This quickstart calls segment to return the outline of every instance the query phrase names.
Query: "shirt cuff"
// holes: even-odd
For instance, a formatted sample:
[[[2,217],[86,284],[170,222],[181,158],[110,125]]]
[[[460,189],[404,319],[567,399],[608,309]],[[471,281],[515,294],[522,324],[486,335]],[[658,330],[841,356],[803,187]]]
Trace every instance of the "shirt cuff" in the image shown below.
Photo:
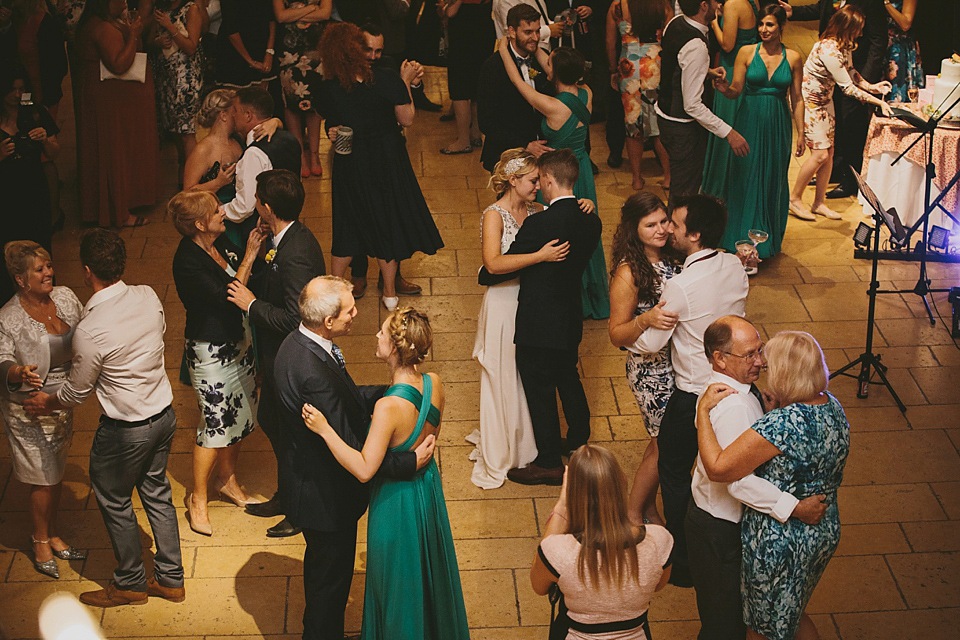
[[[790,493],[783,492],[780,498],[772,509],[771,514],[775,519],[782,523],[786,523],[790,518],[797,505],[799,504],[799,500]]]
[[[245,311],[249,315],[252,306],[257,300],[258,299],[254,298],[247,307]]]

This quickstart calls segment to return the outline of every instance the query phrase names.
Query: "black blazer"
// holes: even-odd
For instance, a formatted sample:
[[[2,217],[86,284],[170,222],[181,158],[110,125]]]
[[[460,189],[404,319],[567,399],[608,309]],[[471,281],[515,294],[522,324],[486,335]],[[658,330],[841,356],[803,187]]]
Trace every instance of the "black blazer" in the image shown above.
[[[518,345],[557,349],[577,349],[582,337],[583,317],[581,291],[582,275],[600,239],[602,224],[597,214],[586,214],[580,208],[576,199],[571,197],[562,200],[525,220],[507,254],[521,254],[537,252],[546,242],[556,238],[563,242],[570,241],[570,251],[566,259],[560,262],[543,262],[527,267],[519,272],[520,286],[514,343]],[[494,276],[484,268],[480,272],[479,283],[485,285],[493,284],[515,278],[517,273]]]
[[[322,531],[335,531],[354,524],[365,511],[369,500],[369,489],[340,465],[321,438],[306,427],[301,414],[303,404],[308,402],[319,409],[346,443],[360,451],[364,442],[375,402],[384,394],[385,386],[356,386],[350,377],[320,345],[298,331],[294,331],[283,342],[276,356],[275,371],[276,392],[280,407],[280,428],[286,445],[279,459],[280,494],[286,516],[297,526]],[[403,479],[411,479],[416,471],[416,454],[412,452],[393,453],[388,451],[377,474]]]
[[[857,7],[864,13],[865,21],[863,33],[857,41],[857,48],[853,53],[853,66],[867,82],[875,83],[883,79],[884,64],[888,44],[887,13],[881,0],[848,0],[849,4]],[[823,33],[835,11],[832,0],[819,0],[817,3],[794,7],[792,20],[819,20],[819,33]]]
[[[182,238],[173,260],[173,276],[178,295],[186,311],[185,338],[220,344],[240,341],[243,336],[242,311],[227,299],[227,285],[234,280],[213,258],[189,238]],[[242,259],[243,252],[230,242],[224,234],[214,242],[214,246],[232,268],[237,269]]]
[[[492,171],[504,150],[512,148],[523,147],[540,136],[540,125],[543,118],[522,96],[509,79],[499,52],[495,51],[481,66],[477,92],[478,125],[485,137],[481,155],[481,162],[485,169]],[[546,75],[533,58],[530,65],[538,73],[533,79],[537,89],[544,93],[548,91]]]

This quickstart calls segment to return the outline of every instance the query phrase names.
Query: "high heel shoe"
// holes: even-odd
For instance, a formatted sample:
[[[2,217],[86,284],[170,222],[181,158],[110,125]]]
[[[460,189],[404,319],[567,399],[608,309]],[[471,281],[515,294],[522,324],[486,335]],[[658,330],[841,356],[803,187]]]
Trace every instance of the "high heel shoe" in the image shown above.
[[[53,555],[60,559],[67,560],[85,560],[87,556],[86,552],[80,551],[71,546],[63,550],[52,549]]]
[[[59,579],[59,569],[55,558],[42,562],[37,561],[35,551],[34,553],[33,566],[37,572],[55,579]],[[31,536],[31,540],[33,544],[49,544],[50,540],[37,540]]]
[[[193,493],[186,495],[184,502],[187,510],[186,513],[186,519],[191,530],[201,535],[208,536],[212,536],[212,525],[209,523],[198,523],[193,516],[191,507],[193,500]]]
[[[241,498],[227,491],[224,484],[219,484],[215,482],[214,487],[218,494],[221,500],[234,503],[237,506],[242,508],[249,504],[257,503],[258,501],[249,497]]]

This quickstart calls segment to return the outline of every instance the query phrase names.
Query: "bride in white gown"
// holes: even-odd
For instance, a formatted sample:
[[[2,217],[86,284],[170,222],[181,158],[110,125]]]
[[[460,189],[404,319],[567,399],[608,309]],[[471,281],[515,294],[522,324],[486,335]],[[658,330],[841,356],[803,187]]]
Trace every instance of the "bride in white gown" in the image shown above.
[[[510,468],[527,466],[538,456],[532,425],[521,381],[516,369],[514,336],[519,287],[518,278],[488,287],[481,307],[473,356],[481,365],[480,398],[480,428],[467,436],[467,441],[477,446],[469,456],[475,463],[471,480],[479,488],[494,489],[502,485]],[[511,273],[540,262],[565,260],[570,244],[552,241],[533,254],[505,255],[525,219],[543,208],[535,202],[539,184],[539,174],[534,156],[522,148],[505,150],[491,175],[491,186],[501,198],[483,211],[481,237],[483,264],[491,274]],[[581,206],[590,212],[593,208],[591,201],[581,201]]]

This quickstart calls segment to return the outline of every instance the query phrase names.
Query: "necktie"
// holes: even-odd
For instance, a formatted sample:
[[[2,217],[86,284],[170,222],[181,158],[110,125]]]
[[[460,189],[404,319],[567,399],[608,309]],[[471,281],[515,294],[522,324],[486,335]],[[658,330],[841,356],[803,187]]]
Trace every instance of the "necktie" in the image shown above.
[[[332,344],[331,352],[334,358],[337,362],[341,368],[345,370],[345,361],[341,350],[336,344]]]
[[[766,409],[763,397],[759,389],[755,384],[751,384],[750,389],[750,393],[757,398],[760,404],[761,409],[766,413]]]

